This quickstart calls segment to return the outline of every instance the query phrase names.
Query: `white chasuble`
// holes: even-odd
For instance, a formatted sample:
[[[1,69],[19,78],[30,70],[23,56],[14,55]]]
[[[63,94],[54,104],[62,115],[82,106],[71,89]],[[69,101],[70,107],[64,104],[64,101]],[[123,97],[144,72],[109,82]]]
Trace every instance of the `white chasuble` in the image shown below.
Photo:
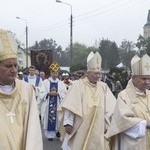
[[[150,120],[150,115],[149,111],[150,107],[150,91],[146,90],[146,94],[142,93],[139,92],[134,86],[132,82],[132,80],[130,80],[125,90],[122,91],[118,96],[117,102],[112,120],[111,126],[109,128],[107,134],[106,132],[106,137],[111,139],[113,141],[112,149],[119,150],[126,150],[130,149],[135,150],[150,150],[150,129],[148,128],[147,127],[146,132],[145,136],[142,136],[135,139],[125,134],[128,130],[138,125],[140,122],[145,120],[148,123]]]
[[[36,101],[33,89],[31,86],[24,82],[17,79],[15,81],[15,86],[13,90],[8,93],[3,92],[5,91],[0,90],[0,150],[34,150],[34,149],[38,150],[42,150],[43,148],[42,142],[42,138],[38,113]]]
[[[58,110],[59,115],[59,119],[61,123],[61,127],[62,141],[65,135],[63,124],[63,121],[64,111],[67,110],[71,111],[74,115],[74,120],[73,131],[71,135],[68,135],[67,139],[67,143],[70,149],[73,150],[91,150],[104,149],[105,142],[104,133],[108,124],[109,124],[109,120],[111,116],[116,102],[115,98],[111,92],[106,84],[101,82],[97,82],[95,85],[90,83],[86,77],[82,79],[80,79],[73,84],[69,90],[61,105],[61,106]]]

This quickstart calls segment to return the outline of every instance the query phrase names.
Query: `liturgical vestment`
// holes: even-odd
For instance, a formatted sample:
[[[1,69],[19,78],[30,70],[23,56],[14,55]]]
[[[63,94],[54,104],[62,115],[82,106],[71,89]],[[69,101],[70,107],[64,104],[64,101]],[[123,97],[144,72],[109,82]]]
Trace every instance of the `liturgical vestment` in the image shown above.
[[[128,130],[132,128],[138,124],[143,120],[145,120],[150,123],[150,110],[149,112],[150,106],[150,91],[146,89],[146,95],[145,93],[141,93],[138,89],[133,86],[132,80],[130,80],[125,90],[122,91],[118,96],[118,97],[113,117],[112,118],[112,122],[110,127],[109,128],[107,134],[106,132],[106,137],[110,139],[113,143],[111,149],[114,150],[140,150],[150,150],[150,130],[148,127],[146,130],[146,134],[144,137],[140,138],[133,139],[133,138],[125,134]]]
[[[23,81],[16,79],[15,82],[15,86],[11,93],[7,94],[0,90],[0,150],[41,150],[43,149],[42,142],[42,138],[40,125],[37,106],[34,92],[32,87],[27,83]]]
[[[45,95],[47,95],[47,93],[54,91],[54,92],[58,92],[59,95],[55,96],[45,96],[45,97],[42,102],[41,112],[43,127],[45,135],[48,138],[57,138],[56,133],[58,132],[57,109],[57,108],[63,99],[66,93],[66,88],[64,83],[58,79],[54,80],[53,81],[52,77],[47,78],[49,79],[44,80],[43,85],[44,83],[45,91],[46,89]]]
[[[115,98],[108,87],[105,83],[99,81],[95,84],[90,83],[87,77],[82,78],[84,79],[80,79],[73,84],[70,88],[63,102],[62,103],[60,108],[58,109],[59,119],[61,123],[61,127],[60,129],[62,137],[62,141],[66,134],[64,130],[63,123],[63,119],[65,110],[67,110],[71,111],[74,115],[74,122],[72,134],[68,136],[67,142],[71,150],[104,150],[104,143],[106,142],[104,137],[104,133],[106,129],[110,122],[110,118],[113,112],[116,100]]]

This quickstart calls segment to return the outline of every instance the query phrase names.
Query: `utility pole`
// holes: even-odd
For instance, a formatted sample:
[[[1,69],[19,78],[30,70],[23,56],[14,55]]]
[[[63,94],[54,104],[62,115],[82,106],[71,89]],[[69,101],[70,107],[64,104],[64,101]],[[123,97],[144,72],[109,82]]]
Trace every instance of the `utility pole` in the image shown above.
[[[68,3],[62,2],[64,1],[56,0],[56,2],[57,2],[68,5],[68,7],[69,5],[71,10],[70,21],[70,64],[72,67],[73,53],[73,20],[72,9],[72,5],[71,5]]]
[[[26,67],[28,67],[28,53],[29,55],[28,48],[28,28],[26,24]]]
[[[70,55],[71,63],[70,61],[72,67],[73,55],[73,22],[72,11],[71,11],[70,24],[70,53],[71,57]],[[71,8],[71,10],[72,10],[72,9]]]

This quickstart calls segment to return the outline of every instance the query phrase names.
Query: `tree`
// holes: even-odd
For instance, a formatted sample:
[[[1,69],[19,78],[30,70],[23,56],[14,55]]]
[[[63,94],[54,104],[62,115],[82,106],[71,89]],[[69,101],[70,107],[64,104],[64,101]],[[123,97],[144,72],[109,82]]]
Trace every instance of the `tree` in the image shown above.
[[[145,52],[146,54],[145,48],[146,42],[145,38],[141,35],[140,34],[137,40],[136,47],[138,48],[138,52],[141,57]]]
[[[102,39],[99,44],[99,51],[102,57],[102,68],[105,69],[109,69],[114,67],[120,62],[119,57],[118,48],[115,42],[111,42],[110,40],[106,39]]]
[[[28,49],[40,49],[40,45],[39,45],[38,41],[35,41],[35,44]]]
[[[130,68],[130,63],[133,56],[137,53],[135,49],[135,44],[131,41],[126,40],[124,39],[121,43],[121,44],[119,48],[120,57],[121,61],[126,67]]]
[[[39,42],[37,40],[34,45],[29,48],[29,49],[34,50],[53,50],[53,60],[55,60],[59,62],[61,55],[62,51],[62,47],[61,46],[56,44],[56,41],[52,39],[44,39]]]
[[[75,43],[73,46],[73,56],[72,65],[70,69],[72,71],[83,70],[84,69],[85,71],[86,67],[86,60],[88,52],[87,51],[87,47],[84,45],[79,43]]]
[[[150,57],[150,37],[146,38],[146,39],[141,35],[140,34],[137,40],[136,46],[138,49],[139,54],[141,57],[145,54],[147,53]]]
[[[69,65],[70,67],[70,71],[73,72],[79,70],[86,70],[87,62],[87,57],[90,52],[93,51],[93,52],[98,51],[98,49],[94,47],[90,46],[92,47],[88,47],[85,45],[77,42],[73,44],[73,55],[72,66],[70,66],[70,50],[68,46],[65,51],[66,55],[69,59],[68,67]]]
[[[60,57],[58,58],[60,58],[59,63],[60,61],[61,66],[68,66],[66,67],[70,66],[70,54],[66,49],[65,51],[61,51]]]

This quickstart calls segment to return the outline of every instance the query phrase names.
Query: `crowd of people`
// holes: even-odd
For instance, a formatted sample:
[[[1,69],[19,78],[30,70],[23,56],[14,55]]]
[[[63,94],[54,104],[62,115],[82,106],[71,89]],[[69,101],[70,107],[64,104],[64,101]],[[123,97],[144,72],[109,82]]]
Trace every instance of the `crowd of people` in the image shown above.
[[[111,78],[107,75],[102,73],[101,62],[102,64],[102,59],[99,53],[90,52],[87,58],[87,71],[78,70],[74,76],[71,76],[69,72],[64,72],[59,75],[60,66],[55,60],[49,67],[50,76],[46,77],[43,71],[39,72],[32,64],[25,73],[17,70],[17,44],[15,39],[6,30],[0,30],[0,112],[0,150],[42,150],[43,148],[42,136],[44,136],[51,142],[56,139],[60,139],[62,142],[62,149],[65,150],[144,150],[150,150],[150,90],[150,57],[146,54],[141,58],[136,55],[132,58],[131,63],[132,74],[130,79],[127,83],[126,87],[122,86],[121,81],[114,79],[112,74]]]

